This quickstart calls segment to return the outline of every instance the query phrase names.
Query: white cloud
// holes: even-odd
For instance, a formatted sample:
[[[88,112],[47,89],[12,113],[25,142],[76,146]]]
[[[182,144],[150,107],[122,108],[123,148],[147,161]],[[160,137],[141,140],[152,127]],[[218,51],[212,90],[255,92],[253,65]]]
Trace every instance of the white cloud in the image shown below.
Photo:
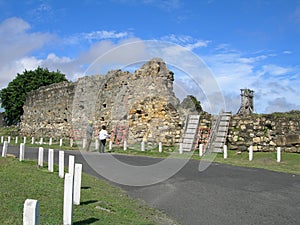
[[[73,35],[69,37],[68,37],[64,40],[66,44],[79,44],[83,42],[89,41],[89,43],[94,43],[102,40],[113,39],[120,39],[128,37],[130,34],[127,32],[121,32],[102,30],[97,30],[99,31],[95,31],[87,33],[81,33]]]
[[[292,54],[294,52],[287,50],[282,52],[284,53],[282,54]]]
[[[170,34],[172,35],[168,35],[161,38],[161,40],[170,42],[175,43],[186,48],[191,51],[193,51],[194,49],[201,48],[209,46],[207,45],[212,41],[206,40],[200,40],[192,37],[188,35],[180,35]]]
[[[279,112],[287,112],[292,110],[299,109],[300,108],[300,104],[296,104],[286,101],[288,100],[284,97],[278,97],[268,102],[268,106],[266,108],[266,113]]]
[[[19,18],[14,17],[4,20],[0,25],[0,47],[1,51],[0,56],[0,65],[3,63],[19,57],[24,56],[40,48],[55,37],[47,33],[29,33],[30,25],[26,22]]]
[[[262,66],[262,70],[260,72],[261,76],[262,75],[268,74],[272,76],[277,76],[286,75],[290,73],[293,69],[291,68],[283,67],[272,64],[270,64]]]
[[[270,112],[279,110],[279,106],[274,105],[274,100],[284,98],[286,99],[286,110],[291,110],[293,106],[295,109],[299,109],[299,105],[293,103],[300,102],[300,98],[298,88],[300,84],[300,73],[299,68],[287,67],[265,63],[269,58],[281,56],[276,54],[265,54],[262,52],[257,52],[254,56],[252,55],[243,54],[231,49],[227,44],[219,47],[215,54],[206,55],[204,58],[205,62],[209,65],[214,74],[215,77],[223,92],[228,110],[234,112],[238,110],[240,103],[240,98],[239,94],[241,88],[249,88],[255,90],[254,97],[255,111],[258,113]],[[284,111],[284,104],[281,105],[280,111]],[[219,50],[222,53],[217,53]]]

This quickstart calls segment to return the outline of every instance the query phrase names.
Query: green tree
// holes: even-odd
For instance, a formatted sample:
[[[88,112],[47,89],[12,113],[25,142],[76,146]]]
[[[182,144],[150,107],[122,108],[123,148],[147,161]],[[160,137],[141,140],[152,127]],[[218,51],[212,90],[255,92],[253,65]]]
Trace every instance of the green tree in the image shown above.
[[[6,124],[11,125],[15,125],[19,122],[21,117],[23,114],[23,106],[26,100],[26,96],[30,91],[35,90],[42,86],[46,86],[54,83],[58,83],[63,81],[67,81],[67,80],[64,74],[57,70],[55,73],[54,71],[50,72],[46,67],[46,69],[39,67],[33,71],[29,71],[25,70],[22,74],[17,74],[16,78],[9,83],[8,86],[0,91],[0,95],[1,107],[5,109]]]

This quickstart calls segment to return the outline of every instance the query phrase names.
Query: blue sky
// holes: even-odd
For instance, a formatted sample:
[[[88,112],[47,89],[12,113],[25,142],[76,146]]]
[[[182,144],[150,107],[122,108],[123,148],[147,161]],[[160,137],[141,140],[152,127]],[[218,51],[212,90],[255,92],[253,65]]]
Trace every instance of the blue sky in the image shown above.
[[[46,67],[52,70],[59,70],[66,74],[69,80],[76,81],[78,77],[89,75],[86,70],[95,60],[108,51],[128,43],[136,42],[141,43],[153,40],[175,44],[181,46],[195,56],[200,58],[208,68],[214,78],[225,101],[226,110],[236,113],[240,104],[240,88],[252,88],[255,92],[255,112],[260,113],[268,113],[278,111],[288,111],[294,109],[300,109],[300,94],[299,90],[300,78],[300,0],[184,0],[90,0],[72,1],[0,0],[0,88],[5,87],[17,74],[27,70],[34,69],[38,66]],[[207,87],[202,90],[197,89],[197,85],[192,84],[194,79],[188,79],[175,69],[175,83],[187,94],[194,94],[208,112],[207,100],[204,96],[210,95]],[[137,45],[131,45],[131,49],[126,52],[126,63],[134,63],[141,52]],[[172,56],[184,60],[178,49],[172,49]],[[115,55],[113,58],[118,66],[122,60]],[[185,70],[188,63],[193,66],[190,60],[181,69]],[[104,74],[108,71],[92,71]],[[113,61],[106,65],[111,65],[113,70]],[[156,56],[162,58],[163,54]],[[198,74],[193,76],[202,76]]]

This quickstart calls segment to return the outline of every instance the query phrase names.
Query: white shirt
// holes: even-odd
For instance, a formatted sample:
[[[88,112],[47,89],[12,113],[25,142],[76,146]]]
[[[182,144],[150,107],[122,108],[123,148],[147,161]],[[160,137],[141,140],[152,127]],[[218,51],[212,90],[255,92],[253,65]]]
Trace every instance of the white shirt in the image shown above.
[[[103,140],[109,137],[108,133],[107,132],[107,131],[102,129],[99,134],[99,139],[102,140]]]

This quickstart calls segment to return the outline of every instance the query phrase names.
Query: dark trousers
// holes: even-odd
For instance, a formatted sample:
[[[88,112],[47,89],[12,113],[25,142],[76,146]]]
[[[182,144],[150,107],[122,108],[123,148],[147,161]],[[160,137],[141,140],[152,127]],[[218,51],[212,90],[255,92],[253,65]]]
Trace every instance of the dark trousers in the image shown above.
[[[106,139],[102,140],[100,140],[100,153],[104,153],[105,143],[106,145]]]
[[[89,151],[92,140],[93,139],[87,139],[87,144],[85,150],[88,151]]]

